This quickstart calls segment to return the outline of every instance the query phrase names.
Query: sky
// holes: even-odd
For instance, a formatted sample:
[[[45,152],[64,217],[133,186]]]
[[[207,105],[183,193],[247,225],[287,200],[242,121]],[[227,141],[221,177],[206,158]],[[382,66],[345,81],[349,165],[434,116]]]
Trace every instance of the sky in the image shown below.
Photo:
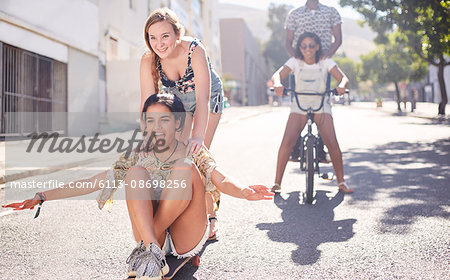
[[[218,0],[222,3],[227,3],[246,6],[259,9],[267,9],[267,8],[271,2],[279,4],[284,4],[291,5],[295,7],[303,6],[306,2],[306,0]],[[353,19],[361,19],[361,16],[356,11],[349,7],[343,8],[339,6],[339,0],[320,0],[320,3],[329,6],[335,7],[338,11],[340,13],[341,17]]]

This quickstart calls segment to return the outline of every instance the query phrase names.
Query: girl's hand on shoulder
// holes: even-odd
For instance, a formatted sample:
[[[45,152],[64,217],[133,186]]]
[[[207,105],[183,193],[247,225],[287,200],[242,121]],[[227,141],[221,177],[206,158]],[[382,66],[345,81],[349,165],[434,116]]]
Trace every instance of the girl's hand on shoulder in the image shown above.
[[[241,191],[244,198],[250,201],[263,200],[272,200],[274,195],[276,195],[272,192],[271,192],[269,188],[263,185],[252,185],[245,188]]]
[[[13,208],[13,210],[23,210],[28,209],[33,210],[35,206],[39,204],[40,200],[40,198],[37,194],[33,199],[29,199],[22,202],[16,203],[6,204],[8,205],[2,205],[3,208]]]
[[[197,137],[195,137],[188,140],[187,139],[187,144],[185,141],[185,143],[187,146],[186,152],[186,156],[187,156],[198,153],[203,145],[204,145],[203,140],[204,142],[203,138]]]
[[[336,92],[337,90],[338,95],[344,95],[346,90],[346,88],[344,87],[336,87]]]

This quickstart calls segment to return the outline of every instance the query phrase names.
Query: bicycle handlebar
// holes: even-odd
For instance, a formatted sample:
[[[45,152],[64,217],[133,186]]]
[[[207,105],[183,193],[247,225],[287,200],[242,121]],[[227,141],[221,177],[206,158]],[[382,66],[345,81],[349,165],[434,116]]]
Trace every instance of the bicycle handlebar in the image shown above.
[[[312,93],[302,92],[304,93],[299,92],[295,92],[295,90],[288,88],[284,88],[283,92],[283,96],[287,96],[291,93],[293,93],[298,107],[301,110],[307,112],[309,111],[314,112],[318,111],[322,109],[325,96],[336,95],[337,95],[337,89],[335,88],[325,92],[321,93]],[[321,96],[321,102],[319,107],[315,108],[310,107],[306,109],[301,106],[298,100],[298,95],[309,96]],[[349,93],[349,89],[345,89],[345,93]],[[269,90],[274,91],[273,87]]]
[[[299,92],[295,92],[295,90],[288,88],[284,88],[283,93],[283,95],[290,95],[290,93],[293,93],[297,95],[312,96],[318,96],[329,95],[333,94],[334,95],[338,95],[337,90],[336,88],[332,89],[322,93],[315,93]],[[349,93],[349,89],[347,89],[346,88],[345,93]],[[273,90],[272,88],[271,90]]]

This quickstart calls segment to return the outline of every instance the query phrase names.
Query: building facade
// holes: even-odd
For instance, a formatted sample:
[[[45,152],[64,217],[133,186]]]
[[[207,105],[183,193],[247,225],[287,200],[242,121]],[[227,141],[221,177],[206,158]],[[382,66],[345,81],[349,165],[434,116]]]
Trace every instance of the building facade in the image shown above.
[[[143,38],[143,27],[148,16],[154,9],[166,6],[175,10],[187,30],[187,34],[199,37],[204,43],[213,64],[220,72],[220,52],[218,20],[214,15],[217,1],[190,0],[41,0],[2,0],[0,6],[0,52],[1,63],[0,74],[1,78],[0,105],[0,135],[24,135],[34,130],[60,130],[51,119],[47,124],[27,124],[22,119],[25,112],[68,112],[72,113],[137,112],[140,100],[139,71],[140,59],[146,48]],[[77,127],[77,123],[86,123],[82,116],[78,121],[73,113],[72,119],[68,120],[67,127]],[[95,131],[99,128],[88,122],[92,127],[89,131]]]
[[[222,63],[222,71],[223,75],[227,80],[228,88],[226,94],[229,101],[232,105],[246,105],[253,106],[267,103],[266,82],[270,78],[269,69],[262,55],[258,41],[252,35],[245,22],[242,18],[226,18],[220,20],[221,47]]]
[[[1,111],[0,118],[1,124],[0,135],[26,134],[37,127],[41,130],[54,130],[52,119],[45,124],[41,121],[31,125],[20,112],[74,112],[79,111],[92,112],[98,110],[99,104],[98,87],[99,75],[98,34],[98,5],[94,1],[46,0],[38,1],[16,0],[6,0],[1,2],[0,11],[0,47],[2,64],[1,71],[2,82],[0,95]],[[78,18],[83,15],[83,21]]]

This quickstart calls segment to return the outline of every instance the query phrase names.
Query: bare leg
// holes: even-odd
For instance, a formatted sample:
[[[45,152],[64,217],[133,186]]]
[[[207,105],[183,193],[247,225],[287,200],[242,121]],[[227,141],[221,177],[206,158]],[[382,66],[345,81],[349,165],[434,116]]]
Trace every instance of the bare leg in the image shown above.
[[[207,216],[210,218],[216,218],[216,211],[214,211],[214,207],[215,208],[213,196],[208,192],[205,193],[206,208],[207,212]],[[218,221],[215,219],[210,219],[210,228],[209,237],[212,237],[217,233],[218,229],[216,221]]]
[[[210,111],[209,116],[208,123],[205,135],[205,139],[204,141],[205,145],[209,150],[217,127],[219,123],[222,114],[212,113]],[[216,217],[216,214],[214,210],[214,204],[212,196],[210,193],[206,193],[205,196],[206,205],[207,213],[210,217]],[[211,220],[210,230],[209,237],[213,236],[217,231],[216,222],[215,218]]]
[[[321,135],[325,145],[327,146],[333,165],[337,179],[338,185],[344,182],[344,171],[343,164],[342,155],[337,139],[335,132],[332,115],[324,113],[322,114],[316,114],[315,118]],[[342,188],[339,186],[340,189],[345,192],[352,192],[352,189]]]
[[[192,181],[191,179],[193,167],[189,164],[177,164],[174,168],[171,175],[165,182],[177,180],[179,181],[184,180],[187,187],[183,188],[164,189],[162,193],[158,208],[154,209],[153,205],[148,209],[141,208],[137,209],[132,208],[140,202],[153,202],[146,200],[130,200],[129,198],[141,197],[144,194],[137,192],[127,195],[127,202],[134,235],[137,242],[141,240],[147,245],[151,242],[156,244],[163,245],[165,238],[165,231],[187,208],[189,204],[193,201],[192,196]],[[147,170],[140,167],[134,167],[127,173],[128,181],[150,180]],[[147,222],[144,226],[138,224],[142,218]],[[136,189],[140,191],[144,190],[148,191],[148,189],[130,188],[133,192]],[[200,188],[204,193],[204,188],[200,180]],[[150,213],[151,208],[152,216],[145,216],[146,213]],[[151,228],[148,227],[147,223],[151,222]],[[205,219],[206,215],[199,215]],[[202,197],[200,201],[204,201],[204,197]],[[145,237],[149,235],[149,231],[151,238]],[[202,213],[205,213],[205,209]]]
[[[221,116],[221,114],[213,113],[209,113],[209,117],[207,127],[205,132],[205,136],[204,143],[207,149],[210,149],[211,144],[216,130],[220,120]],[[185,124],[184,128],[180,135],[180,141],[183,141],[189,139],[191,134],[193,121],[193,117],[191,113],[186,113],[186,117]]]
[[[214,136],[221,117],[221,114],[213,113],[210,112],[209,115],[208,124],[206,130],[205,136],[204,143],[207,149],[210,149],[211,144]]]
[[[199,173],[195,165],[192,169],[192,200],[190,200],[188,205],[178,218],[170,225],[170,233],[174,243],[177,253],[183,254],[195,248],[202,238],[205,232],[207,225],[205,201],[205,189]],[[171,210],[163,210],[161,214]],[[172,201],[163,201],[160,203],[166,203]],[[173,206],[174,202],[169,205]]]
[[[300,133],[303,129],[306,123],[306,116],[300,114],[290,113],[286,126],[285,132],[278,152],[277,166],[276,171],[275,184],[281,185],[282,180],[285,169],[289,156],[294,145]]]
[[[155,226],[155,233],[160,243],[163,244],[165,237],[165,232],[173,223],[187,208],[192,201],[192,191],[193,187],[192,180],[192,170],[194,167],[188,163],[177,163],[173,168],[171,175],[167,178],[166,183],[171,182],[171,188],[164,188],[162,192],[158,207],[154,216]],[[179,187],[175,187],[176,184]]]
[[[154,243],[160,246],[155,235],[154,229],[153,212],[153,204],[150,191],[146,188],[132,188],[135,184],[139,184],[139,181],[151,180],[147,170],[142,167],[131,167],[125,177],[127,206],[133,230],[134,235],[137,241],[143,240],[146,246],[150,243]]]

